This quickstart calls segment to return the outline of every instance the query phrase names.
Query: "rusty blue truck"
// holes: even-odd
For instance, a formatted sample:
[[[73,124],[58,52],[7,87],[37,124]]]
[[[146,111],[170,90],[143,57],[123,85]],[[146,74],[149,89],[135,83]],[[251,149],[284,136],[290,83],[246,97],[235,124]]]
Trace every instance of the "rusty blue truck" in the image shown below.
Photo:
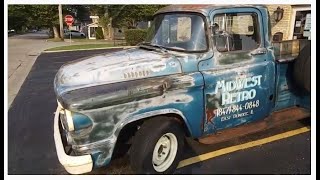
[[[276,43],[272,42],[270,19],[267,8],[262,5],[232,5],[227,6],[203,5],[172,5],[163,8],[156,12],[146,40],[137,46],[110,53],[96,55],[65,64],[60,68],[55,77],[54,86],[58,104],[54,119],[54,138],[59,161],[70,174],[81,174],[89,172],[96,168],[108,165],[117,150],[117,144],[126,142],[130,144],[129,156],[131,167],[137,174],[168,174],[173,173],[181,159],[186,136],[206,144],[224,141],[237,136],[242,136],[293,120],[297,120],[310,116],[310,41],[285,41]]]

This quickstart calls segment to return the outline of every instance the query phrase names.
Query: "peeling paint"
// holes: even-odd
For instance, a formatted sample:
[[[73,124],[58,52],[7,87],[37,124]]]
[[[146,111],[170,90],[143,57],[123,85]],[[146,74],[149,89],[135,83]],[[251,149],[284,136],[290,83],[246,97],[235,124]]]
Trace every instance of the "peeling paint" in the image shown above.
[[[187,75],[180,74],[174,75],[157,77],[139,80],[136,80],[114,84],[108,84],[72,90],[61,94],[58,98],[62,106],[70,110],[84,115],[90,118],[93,122],[91,128],[81,132],[69,132],[69,138],[73,140],[71,141],[74,149],[83,149],[82,144],[85,148],[78,153],[92,153],[98,151],[102,153],[96,157],[95,166],[99,166],[110,159],[116,140],[116,134],[120,131],[124,124],[130,121],[131,117],[149,112],[155,112],[158,110],[171,108],[188,115],[191,113],[190,109],[199,108],[199,112],[203,111],[202,96],[202,91],[200,91],[203,85],[202,75],[198,72]],[[202,115],[192,115],[199,118],[194,123],[199,124],[202,122]],[[198,137],[201,133],[201,129],[197,129]],[[198,128],[193,127],[189,130],[193,131]],[[109,148],[108,152],[103,148]],[[189,127],[193,126],[192,122]],[[189,115],[188,117],[193,118]]]
[[[64,65],[56,74],[54,85],[59,105],[79,116],[73,116],[73,122],[77,128],[67,133],[68,141],[78,155],[89,154],[93,157],[94,167],[101,167],[109,163],[120,131],[127,124],[141,119],[164,114],[174,114],[182,118],[192,138],[197,138],[211,134],[224,129],[234,127],[262,119],[269,115],[272,111],[301,103],[308,103],[307,96],[302,99],[292,92],[291,81],[287,75],[290,65],[275,62],[274,50],[271,45],[267,27],[260,24],[259,32],[261,39],[259,47],[254,50],[243,52],[230,52],[224,53],[217,51],[210,39],[210,46],[207,52],[199,53],[189,53],[170,51],[148,51],[141,48],[134,48],[116,52],[83,59]],[[160,13],[176,11],[201,13],[206,17],[208,25],[215,13],[226,11],[231,12],[236,12],[241,9],[241,12],[249,12],[253,11],[259,14],[259,20],[268,20],[267,9],[262,6],[228,6],[236,9],[224,9],[225,6],[202,5],[198,6],[178,5],[165,8],[156,13]],[[253,55],[255,51],[261,49],[267,52]],[[206,34],[210,37],[210,28],[206,27]],[[269,97],[276,95],[275,100]]]

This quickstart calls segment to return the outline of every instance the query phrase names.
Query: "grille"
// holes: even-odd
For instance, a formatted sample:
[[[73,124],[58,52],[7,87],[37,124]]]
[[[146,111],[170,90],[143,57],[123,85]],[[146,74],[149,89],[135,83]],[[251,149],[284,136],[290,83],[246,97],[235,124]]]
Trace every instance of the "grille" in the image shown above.
[[[146,70],[141,70],[143,71],[139,71],[124,73],[124,78],[127,79],[133,78],[144,77],[148,76],[150,73],[150,71]]]

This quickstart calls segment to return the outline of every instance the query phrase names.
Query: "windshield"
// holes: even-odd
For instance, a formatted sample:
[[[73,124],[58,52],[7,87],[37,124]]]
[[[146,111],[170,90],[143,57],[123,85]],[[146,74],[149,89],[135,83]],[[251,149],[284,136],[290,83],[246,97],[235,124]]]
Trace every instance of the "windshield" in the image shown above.
[[[147,39],[146,40],[149,44],[155,46],[160,47],[171,50],[184,51],[192,52],[197,51],[207,51],[207,41],[205,33],[205,25],[203,19],[200,15],[191,14],[183,13],[185,14],[179,13],[181,14],[160,14],[155,17],[153,22],[149,30]]]

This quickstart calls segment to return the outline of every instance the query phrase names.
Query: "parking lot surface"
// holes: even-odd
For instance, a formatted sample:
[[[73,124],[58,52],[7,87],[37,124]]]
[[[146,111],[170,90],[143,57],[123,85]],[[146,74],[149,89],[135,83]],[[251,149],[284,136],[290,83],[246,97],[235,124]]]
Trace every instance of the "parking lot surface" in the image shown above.
[[[42,54],[38,57],[11,106],[8,112],[8,174],[68,174],[58,161],[55,149],[53,134],[53,119],[55,110],[57,105],[53,88],[53,82],[55,74],[64,63],[84,57],[106,52],[117,51],[115,50],[98,50],[56,53],[46,53]],[[183,160],[190,163],[190,157],[198,160],[186,166],[177,169],[175,174],[311,174],[311,132],[307,130],[310,125],[310,119],[303,120],[289,123],[282,126],[248,136],[234,139],[230,141],[211,145],[203,145],[191,139],[187,139],[187,144],[184,151]],[[133,174],[128,164],[128,155],[125,154],[115,158],[107,168],[97,169],[87,174]],[[236,149],[232,152],[220,155],[213,155],[217,152],[227,149]],[[264,143],[251,147],[247,145],[258,141]],[[269,137],[278,137],[272,139],[272,142]],[[304,128],[304,132],[298,130]],[[200,159],[206,156],[206,160]],[[291,137],[286,135],[291,133]],[[243,149],[237,149],[241,146]]]

